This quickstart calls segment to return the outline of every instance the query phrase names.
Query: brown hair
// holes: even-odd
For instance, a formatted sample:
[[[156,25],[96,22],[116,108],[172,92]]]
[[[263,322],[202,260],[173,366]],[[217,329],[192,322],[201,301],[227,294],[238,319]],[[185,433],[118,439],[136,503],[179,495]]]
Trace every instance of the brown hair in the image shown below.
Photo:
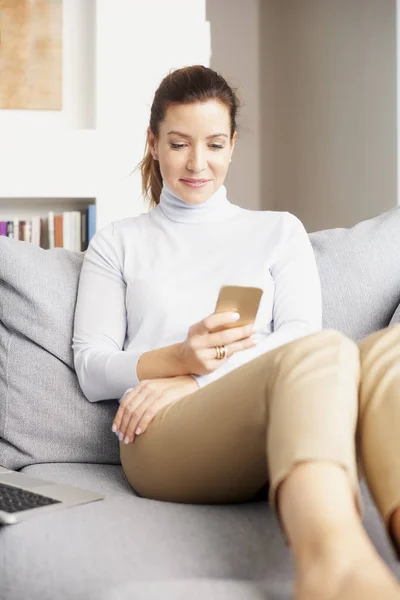
[[[155,93],[150,116],[150,129],[157,138],[159,134],[159,127],[165,116],[167,108],[174,104],[186,104],[216,100],[226,105],[230,112],[231,130],[231,140],[237,128],[236,120],[239,107],[239,100],[235,90],[227,82],[222,76],[215,71],[202,65],[196,65],[178,69],[172,72],[164,78]],[[142,181],[142,191],[144,198],[148,200],[150,207],[156,206],[159,202],[163,182],[158,161],[153,158],[146,140],[145,155],[137,167],[141,169]]]

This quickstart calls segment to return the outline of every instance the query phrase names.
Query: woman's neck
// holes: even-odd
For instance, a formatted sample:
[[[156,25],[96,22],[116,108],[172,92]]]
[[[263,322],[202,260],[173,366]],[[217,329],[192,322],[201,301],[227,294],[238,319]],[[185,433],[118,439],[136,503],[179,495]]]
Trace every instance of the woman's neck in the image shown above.
[[[167,218],[173,221],[183,223],[201,223],[222,221],[236,214],[241,207],[231,204],[227,198],[225,185],[220,186],[209,199],[199,204],[189,204],[174,194],[164,183],[161,193],[158,208],[161,213]]]

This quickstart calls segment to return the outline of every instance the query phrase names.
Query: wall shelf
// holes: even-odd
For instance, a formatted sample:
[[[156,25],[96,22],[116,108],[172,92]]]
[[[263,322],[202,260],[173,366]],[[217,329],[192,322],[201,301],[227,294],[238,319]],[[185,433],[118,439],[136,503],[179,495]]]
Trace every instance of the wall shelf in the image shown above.
[[[10,198],[0,197],[0,220],[11,220],[17,218],[24,218],[28,219],[34,216],[47,217],[49,211],[53,211],[56,214],[60,214],[64,211],[73,211],[86,209],[89,205],[97,203],[95,198],[78,198],[54,197],[44,198],[30,197]]]

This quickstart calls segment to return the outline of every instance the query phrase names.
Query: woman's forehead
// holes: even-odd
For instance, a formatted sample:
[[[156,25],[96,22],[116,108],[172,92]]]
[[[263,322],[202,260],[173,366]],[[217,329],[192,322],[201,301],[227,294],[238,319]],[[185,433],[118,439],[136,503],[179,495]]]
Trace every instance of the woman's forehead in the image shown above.
[[[202,103],[180,104],[170,105],[166,111],[165,117],[161,126],[165,134],[176,131],[190,135],[194,135],[200,128],[202,134],[209,135],[214,135],[217,133],[224,133],[228,135],[230,131],[230,116],[228,108],[223,104],[217,101],[210,101]]]

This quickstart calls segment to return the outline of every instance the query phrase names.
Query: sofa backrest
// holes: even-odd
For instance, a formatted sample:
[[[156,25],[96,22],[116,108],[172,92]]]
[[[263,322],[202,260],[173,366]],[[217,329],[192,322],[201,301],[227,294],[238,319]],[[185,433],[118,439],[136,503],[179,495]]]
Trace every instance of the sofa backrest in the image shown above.
[[[15,470],[39,462],[56,462],[119,463],[119,444],[110,427],[118,406],[118,399],[97,403],[88,402],[80,389],[74,369],[71,345],[75,304],[83,254],[62,249],[44,250],[34,245],[0,236],[0,464]],[[361,223],[350,229],[335,229],[310,234],[320,273],[323,297],[324,327],[339,329],[354,339],[359,339],[388,324],[400,300],[400,207],[373,219]]]
[[[323,328],[333,328],[341,331],[354,340],[359,341],[371,333],[388,325],[400,301],[400,206],[393,209],[374,218],[360,222],[351,228],[339,228],[311,233],[309,237],[313,247],[320,275],[323,301]]]
[[[87,401],[81,390],[75,373],[71,346],[73,321],[78,281],[84,255],[63,249],[45,250],[33,244],[0,236],[0,464],[12,469],[43,462],[119,463],[119,446],[116,437],[109,428],[118,407],[117,400],[93,404]]]

